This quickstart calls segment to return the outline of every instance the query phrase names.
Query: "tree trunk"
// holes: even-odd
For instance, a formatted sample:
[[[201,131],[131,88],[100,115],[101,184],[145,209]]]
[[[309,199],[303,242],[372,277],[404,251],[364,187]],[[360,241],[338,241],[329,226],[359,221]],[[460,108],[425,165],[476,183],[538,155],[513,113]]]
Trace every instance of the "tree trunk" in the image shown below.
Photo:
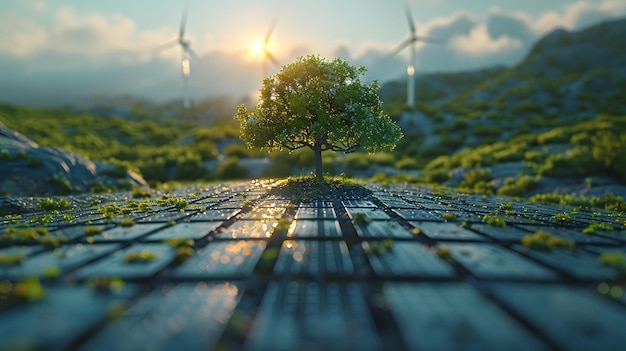
[[[313,149],[315,157],[315,174],[319,183],[323,183],[324,181],[323,177],[322,158],[322,144],[319,140],[314,143],[314,149]]]

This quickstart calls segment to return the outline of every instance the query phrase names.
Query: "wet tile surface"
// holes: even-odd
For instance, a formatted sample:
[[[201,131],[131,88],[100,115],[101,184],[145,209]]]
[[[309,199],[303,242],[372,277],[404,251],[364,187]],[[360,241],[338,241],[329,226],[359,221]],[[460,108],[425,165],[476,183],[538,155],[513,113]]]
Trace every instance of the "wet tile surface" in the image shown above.
[[[498,197],[435,193],[427,188],[368,186],[371,196],[311,199],[300,202],[270,192],[270,187],[256,181],[174,192],[150,207],[135,211],[127,193],[111,204],[49,214],[27,213],[21,220],[38,223],[21,228],[14,218],[2,218],[0,226],[0,349],[139,350],[143,349],[228,350],[489,350],[498,349],[541,350],[621,350],[626,343],[626,283],[618,265],[605,264],[606,256],[618,261],[626,252],[625,215],[601,210],[591,213],[576,213],[567,207],[548,206]],[[539,231],[571,243],[571,248],[529,248],[522,240]],[[582,231],[594,221],[611,224],[614,229],[585,235]],[[498,217],[507,224],[489,225],[484,216]],[[177,199],[185,199],[184,210],[173,205]],[[571,212],[571,221],[554,219]]]

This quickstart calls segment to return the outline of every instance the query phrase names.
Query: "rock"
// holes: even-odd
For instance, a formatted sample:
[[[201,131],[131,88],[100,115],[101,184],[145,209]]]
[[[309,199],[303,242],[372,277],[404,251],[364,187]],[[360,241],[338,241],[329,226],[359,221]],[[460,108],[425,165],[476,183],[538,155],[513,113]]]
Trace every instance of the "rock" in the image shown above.
[[[113,188],[143,187],[148,185],[144,179],[132,172],[117,169],[115,165],[92,162],[75,153],[55,148],[42,147],[22,134],[9,129],[0,124],[0,195],[23,196],[40,196],[61,195],[73,193],[89,192],[91,188],[95,186]]]
[[[25,202],[23,198],[17,198],[6,196],[0,196],[0,217],[9,214],[15,214],[29,212],[33,210],[33,206]]]

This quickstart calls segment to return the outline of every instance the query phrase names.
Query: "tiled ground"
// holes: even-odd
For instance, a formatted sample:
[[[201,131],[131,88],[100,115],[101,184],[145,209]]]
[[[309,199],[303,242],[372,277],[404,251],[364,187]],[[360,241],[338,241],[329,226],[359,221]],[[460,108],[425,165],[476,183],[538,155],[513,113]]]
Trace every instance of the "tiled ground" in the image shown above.
[[[626,252],[626,229],[622,215],[604,211],[575,213],[572,208],[539,205],[500,198],[459,195],[435,195],[428,189],[369,186],[374,195],[364,198],[340,198],[298,203],[271,194],[258,183],[245,183],[229,188],[196,190],[192,196],[183,192],[173,195],[189,201],[183,212],[168,204],[141,211],[119,211],[108,218],[93,207],[52,214],[43,221],[41,213],[0,220],[0,255],[23,258],[23,263],[0,263],[0,349],[159,350],[499,350],[623,350],[626,346],[626,282],[616,269],[602,264],[598,257],[605,252]],[[25,221],[42,222],[31,226],[48,228],[50,237],[64,239],[57,249],[45,249],[37,241],[9,238],[9,233]],[[536,250],[522,245],[521,239],[540,230],[576,243],[573,249]],[[10,297],[30,277],[38,277],[46,296],[29,302]],[[612,224],[614,230],[589,235],[581,232],[593,221]],[[186,261],[167,240],[187,241],[192,255]],[[485,224],[484,215],[506,221],[505,227]],[[129,255],[148,255],[146,262],[128,262]],[[86,227],[102,228],[101,234],[86,235]],[[134,218],[133,226],[122,226],[122,218]],[[131,203],[121,198],[117,206],[121,208]],[[568,212],[570,220],[552,218]]]

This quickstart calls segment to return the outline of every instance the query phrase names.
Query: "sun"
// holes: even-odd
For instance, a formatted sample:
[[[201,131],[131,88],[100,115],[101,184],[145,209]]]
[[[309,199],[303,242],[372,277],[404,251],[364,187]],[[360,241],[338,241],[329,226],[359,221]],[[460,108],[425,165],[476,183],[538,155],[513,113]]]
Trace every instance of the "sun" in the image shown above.
[[[256,56],[263,56],[264,52],[263,42],[261,41],[257,41],[253,43],[251,47],[251,53],[255,55]]]

